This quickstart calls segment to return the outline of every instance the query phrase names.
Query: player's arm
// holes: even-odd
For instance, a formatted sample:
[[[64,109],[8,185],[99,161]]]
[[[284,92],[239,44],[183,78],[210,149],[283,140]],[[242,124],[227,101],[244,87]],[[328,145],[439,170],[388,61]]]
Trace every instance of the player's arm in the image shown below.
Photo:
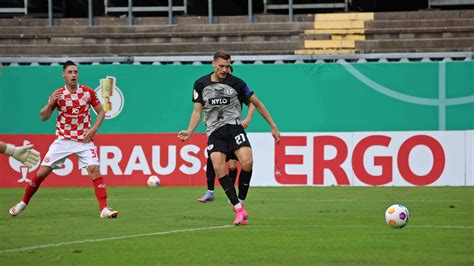
[[[280,132],[277,126],[274,122],[270,114],[266,108],[263,104],[257,97],[254,93],[249,99],[250,103],[254,104],[257,110],[267,122],[271,127],[272,131],[272,135],[277,143],[279,143],[280,139]]]
[[[40,153],[37,151],[33,149],[33,144],[29,144],[17,147],[11,144],[5,143],[0,141],[0,153],[2,153],[8,156],[11,156],[17,160],[21,162],[26,166],[28,167],[32,167],[34,165],[39,161],[40,157]]]
[[[182,141],[189,139],[192,134],[197,127],[201,119],[202,113],[202,109],[203,107],[201,103],[195,102],[194,104],[194,108],[192,113],[188,127],[186,130],[183,130],[178,133],[178,138]]]
[[[254,113],[255,109],[255,105],[251,103],[249,103],[248,108],[248,110],[246,118],[242,121],[242,125],[245,129],[248,128],[249,125]]]
[[[6,149],[6,145],[8,144],[5,143],[0,141],[0,153],[5,153]]]
[[[57,100],[58,100],[62,92],[62,89],[58,89],[51,94],[46,105],[40,110],[40,116],[42,121],[44,121],[48,120],[51,116],[55,108]]]
[[[84,142],[90,142],[100,127],[105,117],[105,112],[103,108],[102,104],[99,104],[94,107],[93,107],[95,111],[97,114],[94,125],[88,130],[85,133]]]

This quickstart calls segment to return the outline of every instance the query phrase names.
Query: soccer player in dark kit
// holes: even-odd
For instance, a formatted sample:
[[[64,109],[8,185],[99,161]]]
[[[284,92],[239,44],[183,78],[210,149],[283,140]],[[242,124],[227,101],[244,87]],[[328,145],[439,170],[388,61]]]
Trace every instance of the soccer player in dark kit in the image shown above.
[[[213,165],[210,157],[208,157],[206,171],[207,190],[205,194],[201,197],[196,200],[201,203],[206,203],[206,202],[215,200],[214,186],[215,180],[215,174]],[[228,166],[228,174],[232,180],[235,187],[235,182],[237,178],[237,171],[238,173],[237,164],[237,159],[233,153],[226,158]],[[249,103],[248,108],[247,116],[242,122],[242,126],[246,129],[249,125],[252,118],[255,110],[255,106],[251,103]],[[228,74],[233,74],[233,68],[231,65],[229,68]],[[206,125],[206,121],[204,118],[204,125]]]
[[[200,122],[203,111],[204,112],[207,128],[208,144],[207,148],[219,181],[234,209],[236,216],[233,224],[238,225],[248,223],[248,214],[244,207],[244,201],[247,195],[252,174],[253,162],[251,146],[242,124],[242,112],[241,101],[247,104],[252,103],[258,111],[271,127],[272,136],[278,144],[280,137],[280,131],[266,108],[244,81],[228,73],[230,68],[231,58],[230,54],[224,51],[216,51],[212,63],[214,71],[196,80],[193,91],[193,97],[194,107],[188,127],[178,133],[178,140],[187,141]],[[231,153],[235,154],[241,166],[241,171],[239,177],[239,194],[238,196],[233,183],[227,173],[225,165],[226,159]]]

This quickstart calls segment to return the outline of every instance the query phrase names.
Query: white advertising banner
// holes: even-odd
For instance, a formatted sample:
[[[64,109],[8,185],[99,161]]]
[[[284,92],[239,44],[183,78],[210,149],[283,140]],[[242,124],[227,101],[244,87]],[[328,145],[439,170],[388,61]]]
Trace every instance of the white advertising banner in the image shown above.
[[[307,185],[322,186],[456,186],[473,185],[473,169],[474,131],[414,131],[412,132],[365,132],[343,133],[283,133],[280,144],[275,145],[272,136],[266,133],[248,133],[253,148],[254,162],[254,172],[251,185],[258,186],[302,186]]]
[[[466,181],[466,185],[469,186],[474,186],[474,131],[466,131]]]

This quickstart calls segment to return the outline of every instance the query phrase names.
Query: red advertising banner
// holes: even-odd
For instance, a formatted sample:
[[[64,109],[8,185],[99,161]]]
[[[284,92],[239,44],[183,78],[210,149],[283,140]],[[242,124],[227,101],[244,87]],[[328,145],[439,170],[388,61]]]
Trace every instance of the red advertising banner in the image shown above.
[[[430,131],[420,132],[413,131],[409,132],[375,132],[331,133],[283,133],[279,145],[275,145],[275,172],[274,177],[265,178],[274,175],[266,169],[258,168],[259,164],[255,163],[254,176],[264,177],[259,180],[258,185],[272,186],[276,185],[293,186],[298,185],[321,186],[441,186],[449,185],[463,186],[469,183],[466,174],[466,155],[468,151],[473,149],[466,146],[466,131]],[[263,162],[263,157],[270,158],[269,154],[259,154],[259,149],[254,149],[254,159]],[[265,136],[260,136],[261,143]]]
[[[163,134],[101,134],[96,136],[94,140],[101,163],[101,172],[108,186],[144,186],[148,177],[152,175],[159,175],[162,186],[202,186],[206,184],[205,171],[207,138],[205,134],[194,134],[189,141],[184,142],[178,141],[176,133]],[[86,172],[78,169],[78,160],[73,154],[66,160],[62,169],[55,170],[45,181],[42,186],[56,187],[75,186],[90,186],[91,182]],[[11,157],[0,156],[0,187],[23,187],[25,183],[29,181],[39,168],[39,163],[33,167],[29,169]],[[48,149],[49,145],[55,140],[55,135],[1,135],[0,139],[18,146],[28,142],[34,143],[35,147],[42,155],[42,160]]]
[[[473,184],[473,172],[471,164],[474,152],[472,132],[466,131],[431,131],[419,132],[406,132],[287,133],[283,133],[280,144],[276,145],[270,133],[249,133],[248,137],[251,143],[254,162],[253,174],[251,182],[251,186],[443,186],[464,186]],[[194,134],[189,141],[182,142],[177,139],[177,133],[156,134],[99,134],[94,141],[100,161],[100,169],[108,186],[145,186],[149,176],[157,174],[163,186],[205,186],[206,182],[205,174],[207,137],[204,133]],[[22,187],[38,170],[39,164],[29,169],[14,159],[6,156],[0,156],[0,187]],[[91,182],[86,172],[78,170],[78,162],[74,155],[65,161],[64,167],[53,172],[43,184],[52,187],[75,186],[90,186]],[[1,140],[22,146],[26,142],[34,143],[37,150],[44,156],[55,137],[51,135],[0,135]]]

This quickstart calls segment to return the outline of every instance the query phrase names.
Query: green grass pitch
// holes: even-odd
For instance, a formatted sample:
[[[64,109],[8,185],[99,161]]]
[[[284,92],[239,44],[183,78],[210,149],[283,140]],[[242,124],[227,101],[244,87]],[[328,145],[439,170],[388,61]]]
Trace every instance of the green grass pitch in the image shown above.
[[[117,219],[100,219],[93,188],[41,188],[22,214],[13,218],[8,215],[8,209],[21,198],[24,189],[0,189],[0,265],[62,265],[66,264],[95,265],[177,265],[188,264],[221,265],[231,264],[246,265],[278,264],[305,265],[474,265],[474,187],[307,187],[251,188],[246,206],[250,216],[248,226],[231,226],[234,215],[223,192],[217,187],[217,200],[203,205],[195,201],[205,191],[205,187],[110,187],[109,192],[109,205],[121,212]],[[408,225],[402,229],[392,229],[385,224],[384,210],[393,203],[403,203],[411,211]]]

